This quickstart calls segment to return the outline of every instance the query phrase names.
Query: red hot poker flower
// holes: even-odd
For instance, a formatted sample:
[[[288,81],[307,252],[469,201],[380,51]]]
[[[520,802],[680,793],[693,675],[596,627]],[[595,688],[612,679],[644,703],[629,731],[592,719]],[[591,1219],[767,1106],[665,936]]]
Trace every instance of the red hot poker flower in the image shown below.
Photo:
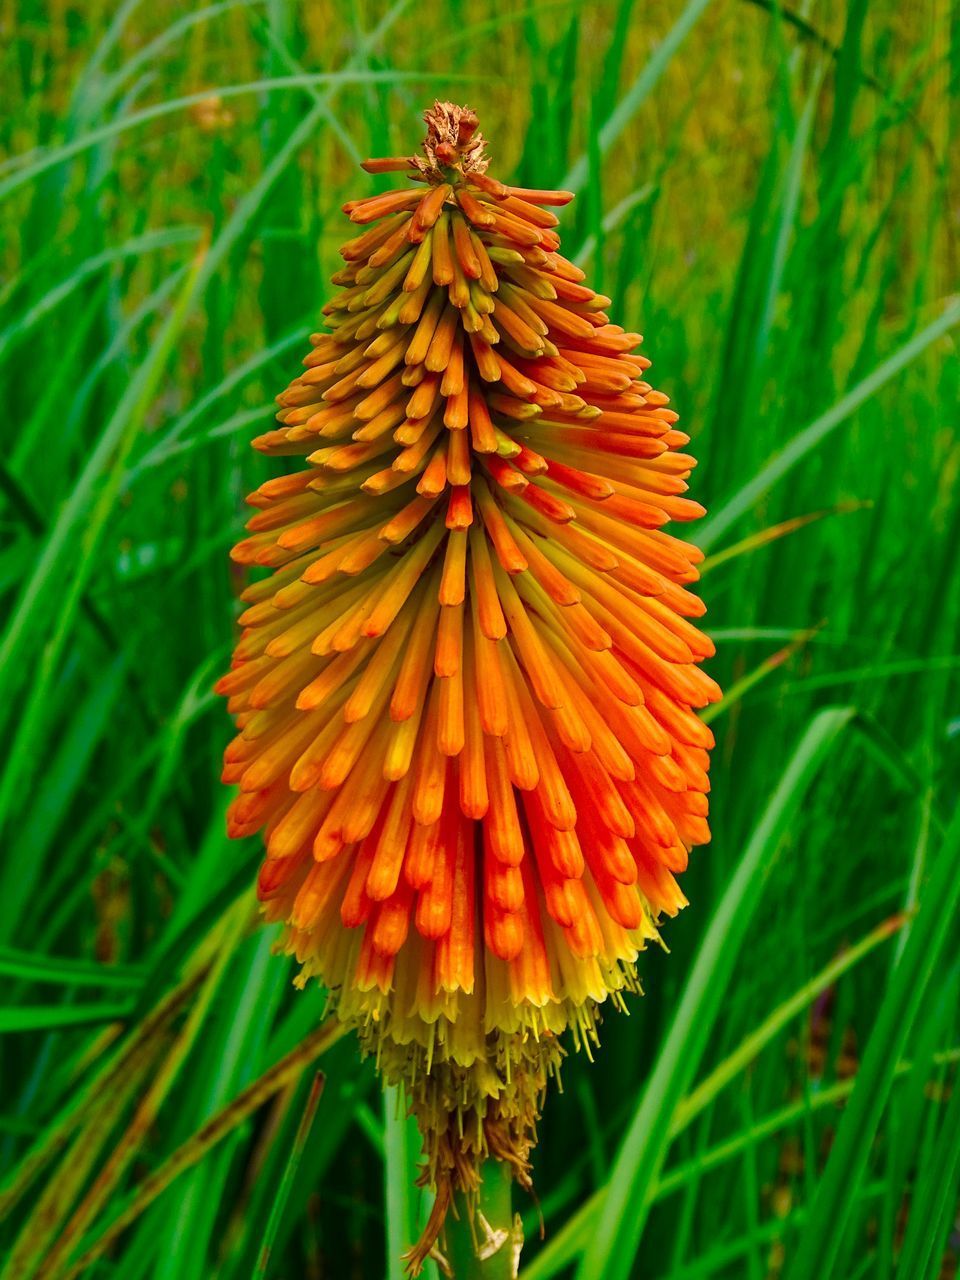
[[[557,1036],[569,1028],[577,1045],[595,1040],[599,1006],[639,987],[634,963],[659,922],[686,903],[676,881],[692,846],[706,842],[709,731],[694,712],[719,694],[698,665],[714,648],[694,624],[704,608],[691,590],[701,553],[663,528],[703,513],[685,494],[694,462],[666,397],[648,383],[639,338],[612,323],[580,271],[560,254],[554,212],[571,194],[509,187],[491,177],[474,112],[439,102],[428,113],[423,155],[366,162],[369,173],[403,172],[415,184],[343,206],[360,233],[340,250],[346,264],[302,372],[280,397],[279,427],[253,442],[265,454],[306,459],[306,467],[267,482],[247,499],[255,511],[233,560],[271,571],[244,591],[243,635],[220,686],[239,729],[226,754],[224,780],[241,788],[228,816],[231,836],[264,831],[267,855],[257,885],[267,919],[285,924],[284,947],[302,963],[300,983],[316,975],[390,1082],[404,1084],[424,1137],[425,1177],[438,1194],[429,1229],[411,1259],[415,1270],[438,1234],[453,1190],[475,1191],[484,1158],[504,1160],[524,1185],[540,1099],[563,1054]]]

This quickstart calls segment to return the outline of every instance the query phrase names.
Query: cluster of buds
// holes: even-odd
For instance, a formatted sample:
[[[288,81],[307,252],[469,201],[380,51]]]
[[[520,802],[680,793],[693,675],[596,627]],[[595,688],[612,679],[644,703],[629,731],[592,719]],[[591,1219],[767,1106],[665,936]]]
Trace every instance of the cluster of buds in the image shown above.
[[[490,177],[474,111],[439,102],[428,113],[423,156],[367,161],[368,172],[405,172],[413,184],[344,206],[361,233],[341,249],[345,264],[302,372],[280,398],[279,426],[254,442],[266,454],[307,459],[305,467],[266,482],[247,500],[255,510],[233,559],[271,572],[248,586],[232,670],[220,681],[239,731],[226,753],[224,779],[241,787],[228,817],[232,836],[263,830],[267,849],[258,887],[267,919],[284,924],[283,946],[301,962],[301,983],[315,975],[390,1083],[403,1085],[424,1137],[424,1179],[436,1192],[434,1215],[410,1262],[416,1270],[433,1245],[454,1192],[475,1193],[483,1160],[493,1157],[529,1184],[529,1154],[545,1086],[561,1065],[563,1031],[579,1046],[596,1040],[600,1008],[639,988],[635,960],[685,900],[676,880],[692,846],[706,842],[709,730],[694,712],[720,693],[699,665],[713,647],[693,622],[704,610],[691,588],[701,553],[663,529],[703,513],[684,493],[694,464],[667,398],[650,385],[638,338],[607,319],[608,304],[561,253],[554,212],[571,194],[510,187]]]

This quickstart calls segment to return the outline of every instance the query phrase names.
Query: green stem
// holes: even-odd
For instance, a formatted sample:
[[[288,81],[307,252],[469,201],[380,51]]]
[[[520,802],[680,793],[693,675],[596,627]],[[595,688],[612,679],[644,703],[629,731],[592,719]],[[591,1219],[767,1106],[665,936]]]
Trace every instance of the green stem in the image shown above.
[[[483,1180],[472,1218],[464,1198],[458,1194],[455,1198],[456,1218],[451,1210],[445,1225],[446,1254],[455,1280],[516,1280],[519,1258],[516,1246],[519,1223],[515,1229],[511,1201],[511,1180],[496,1161],[489,1160],[482,1170]]]

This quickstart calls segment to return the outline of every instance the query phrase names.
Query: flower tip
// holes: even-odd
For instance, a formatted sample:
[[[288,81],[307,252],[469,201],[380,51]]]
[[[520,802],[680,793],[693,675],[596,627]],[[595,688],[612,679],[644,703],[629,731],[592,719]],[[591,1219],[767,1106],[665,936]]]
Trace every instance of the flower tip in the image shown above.
[[[422,146],[426,161],[417,158],[414,163],[426,176],[435,175],[445,168],[457,167],[465,174],[482,174],[487,166],[484,138],[479,131],[479,118],[472,108],[438,100],[422,114],[428,130]]]

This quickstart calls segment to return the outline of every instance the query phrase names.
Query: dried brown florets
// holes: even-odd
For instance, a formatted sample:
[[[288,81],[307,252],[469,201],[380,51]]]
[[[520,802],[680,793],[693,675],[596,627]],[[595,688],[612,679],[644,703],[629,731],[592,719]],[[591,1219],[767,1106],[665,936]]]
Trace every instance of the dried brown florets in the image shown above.
[[[422,145],[425,158],[413,157],[412,164],[430,180],[439,181],[445,168],[456,168],[462,173],[485,173],[489,162],[485,154],[485,141],[478,128],[479,122],[476,112],[469,107],[436,101],[432,107],[424,112],[424,119],[429,129]]]

